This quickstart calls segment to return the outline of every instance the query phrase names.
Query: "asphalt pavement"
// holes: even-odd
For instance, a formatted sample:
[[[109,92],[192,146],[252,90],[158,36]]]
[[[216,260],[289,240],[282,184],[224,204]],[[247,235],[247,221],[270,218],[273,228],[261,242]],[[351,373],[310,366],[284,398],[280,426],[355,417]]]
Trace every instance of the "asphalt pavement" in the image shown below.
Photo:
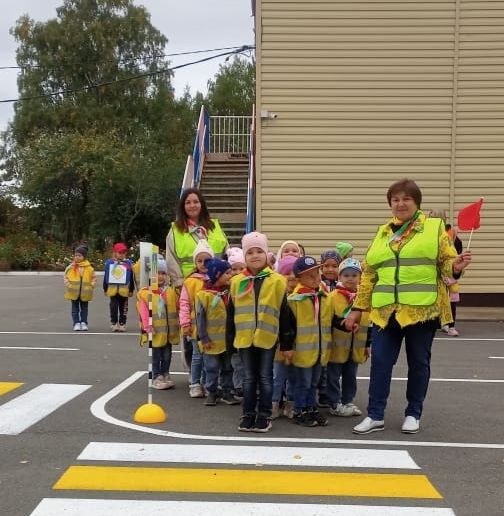
[[[331,418],[326,428],[301,428],[284,418],[275,421],[272,431],[263,435],[238,433],[240,406],[205,407],[200,399],[188,398],[188,378],[177,349],[171,366],[176,389],[153,392],[154,401],[167,410],[167,422],[157,425],[140,425],[133,421],[134,411],[147,399],[147,351],[138,345],[135,305],[131,301],[127,334],[112,334],[109,329],[107,300],[99,289],[90,305],[89,333],[71,332],[70,303],[64,300],[61,276],[0,276],[0,512],[2,516],[77,514],[158,514],[175,511],[179,514],[285,514],[305,503],[302,514],[347,515],[502,516],[504,512],[504,322],[459,322],[460,337],[450,339],[440,332],[433,345],[432,378],[419,433],[410,437],[401,433],[407,370],[403,353],[395,369],[384,432],[359,437],[350,432],[360,418]],[[359,387],[355,403],[365,410],[369,368],[366,364],[359,369]],[[320,455],[309,461],[315,449]]]

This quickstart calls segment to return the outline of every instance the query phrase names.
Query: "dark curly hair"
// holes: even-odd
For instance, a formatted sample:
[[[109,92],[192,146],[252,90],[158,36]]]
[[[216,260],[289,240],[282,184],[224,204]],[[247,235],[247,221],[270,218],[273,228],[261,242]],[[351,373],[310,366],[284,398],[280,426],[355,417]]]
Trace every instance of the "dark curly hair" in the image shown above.
[[[185,203],[189,195],[194,194],[197,196],[201,205],[201,210],[199,218],[199,224],[209,231],[213,230],[215,226],[210,217],[205,199],[198,188],[187,188],[183,193],[179,201],[177,209],[175,226],[182,232],[188,231],[188,218],[185,211]]]

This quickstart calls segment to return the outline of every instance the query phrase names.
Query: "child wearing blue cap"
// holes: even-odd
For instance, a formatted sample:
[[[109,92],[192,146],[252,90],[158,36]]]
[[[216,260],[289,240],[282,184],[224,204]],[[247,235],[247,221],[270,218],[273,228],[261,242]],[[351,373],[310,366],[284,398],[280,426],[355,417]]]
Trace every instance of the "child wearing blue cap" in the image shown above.
[[[363,311],[359,331],[356,335],[348,331],[341,325],[333,329],[331,346],[327,368],[327,393],[330,404],[329,413],[332,415],[345,417],[361,415],[361,410],[353,403],[357,389],[357,376],[358,364],[365,362],[369,356],[371,341],[371,334],[369,324],[369,314]],[[353,258],[346,258],[339,266],[339,277],[338,288],[332,292],[336,314],[342,318],[346,317],[353,305],[360,279],[362,270],[359,261]]]
[[[203,355],[203,364],[205,371],[205,387],[207,394],[204,404],[208,406],[216,406],[218,398],[217,392],[219,376],[222,389],[221,401],[229,405],[233,405],[239,403],[232,394],[233,384],[231,361],[230,356],[226,349],[225,337],[227,309],[229,294],[229,286],[232,275],[231,266],[228,261],[213,258],[205,260],[204,264],[207,271],[208,280],[202,289],[196,295],[196,323],[200,350]]]

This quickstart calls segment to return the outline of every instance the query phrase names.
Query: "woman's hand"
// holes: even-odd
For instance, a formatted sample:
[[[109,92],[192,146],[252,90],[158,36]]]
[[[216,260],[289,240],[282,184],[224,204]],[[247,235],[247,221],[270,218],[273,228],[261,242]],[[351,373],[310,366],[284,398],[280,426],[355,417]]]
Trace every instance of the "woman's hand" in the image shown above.
[[[342,325],[344,325],[347,331],[349,331],[353,333],[357,333],[359,331],[361,316],[362,315],[360,311],[356,311],[352,310],[347,317],[343,320]]]
[[[192,329],[190,325],[188,326],[183,326],[182,329],[183,336],[188,337],[190,337],[192,332]]]
[[[470,264],[472,259],[472,255],[470,250],[466,250],[456,257],[453,263],[453,271],[455,274],[459,274]]]
[[[285,351],[281,351],[281,353],[284,359],[286,365],[290,365],[291,364],[294,353],[294,351],[292,350],[289,350]]]

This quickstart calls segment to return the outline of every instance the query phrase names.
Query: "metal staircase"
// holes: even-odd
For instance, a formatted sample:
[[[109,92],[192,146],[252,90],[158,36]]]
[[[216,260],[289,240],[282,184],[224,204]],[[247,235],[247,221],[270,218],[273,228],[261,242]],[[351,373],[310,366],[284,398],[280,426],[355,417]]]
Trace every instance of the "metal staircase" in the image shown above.
[[[193,155],[188,157],[182,190],[194,186],[199,187],[206,200],[211,217],[219,219],[231,245],[239,245],[242,235],[254,229],[255,202],[254,195],[254,140],[255,136],[254,125],[254,115],[249,117],[209,116],[202,106],[194,147]]]

